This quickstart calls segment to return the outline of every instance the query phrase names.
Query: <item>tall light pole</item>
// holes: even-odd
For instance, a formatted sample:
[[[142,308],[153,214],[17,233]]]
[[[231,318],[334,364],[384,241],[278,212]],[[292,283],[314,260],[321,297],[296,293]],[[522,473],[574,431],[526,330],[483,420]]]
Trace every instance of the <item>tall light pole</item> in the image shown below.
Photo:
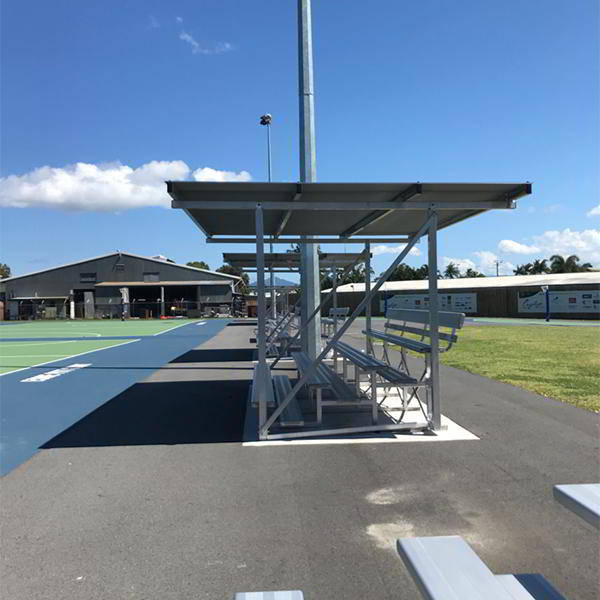
[[[260,117],[260,124],[267,127],[267,155],[268,177],[268,182],[270,183],[272,179],[271,147],[270,127],[272,123],[272,114],[266,113]],[[276,295],[274,283],[274,274],[271,266],[270,271],[270,286],[271,310],[272,318],[276,318]],[[270,247],[270,254],[273,254],[273,245],[271,242]]]
[[[300,181],[308,183],[316,181],[316,165],[314,99],[311,0],[298,0],[298,37],[300,133]],[[301,271],[301,326],[320,304],[318,245],[309,243],[300,245]],[[305,330],[302,341],[302,349],[314,360],[321,351],[320,315],[317,315]]]

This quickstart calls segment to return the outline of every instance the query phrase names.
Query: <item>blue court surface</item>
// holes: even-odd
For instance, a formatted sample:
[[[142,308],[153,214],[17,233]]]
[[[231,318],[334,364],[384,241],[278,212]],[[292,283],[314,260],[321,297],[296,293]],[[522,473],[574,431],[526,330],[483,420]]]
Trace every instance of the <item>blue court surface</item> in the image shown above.
[[[65,358],[4,374],[0,379],[0,475],[5,475],[31,457],[46,442],[132,385],[145,378],[171,361],[213,337],[229,323],[228,318],[191,323],[176,327],[159,335],[138,336],[130,339],[125,338],[121,344],[88,352],[77,357]],[[99,341],[107,338],[94,338]]]

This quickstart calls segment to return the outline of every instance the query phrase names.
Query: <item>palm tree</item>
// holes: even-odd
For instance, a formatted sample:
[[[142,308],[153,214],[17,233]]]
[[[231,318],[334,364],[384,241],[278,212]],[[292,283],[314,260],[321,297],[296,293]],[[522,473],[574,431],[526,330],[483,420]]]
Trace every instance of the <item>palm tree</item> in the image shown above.
[[[485,274],[484,274],[473,269],[469,267],[466,271],[464,275],[465,278],[476,278],[485,277]]]
[[[528,263],[523,265],[518,265],[513,271],[514,275],[527,275],[531,274],[531,271],[533,267],[532,263]]]
[[[447,266],[444,272],[444,277],[450,279],[452,279],[460,277],[460,271],[456,265],[454,263],[450,262]]]
[[[588,263],[579,264],[580,258],[576,255],[571,255],[566,258],[559,255],[553,255],[550,257],[551,265],[551,273],[563,273],[586,272],[592,270],[592,265]]]
[[[536,258],[531,266],[530,274],[536,274],[549,273],[550,271],[547,265],[547,259],[540,260]]]

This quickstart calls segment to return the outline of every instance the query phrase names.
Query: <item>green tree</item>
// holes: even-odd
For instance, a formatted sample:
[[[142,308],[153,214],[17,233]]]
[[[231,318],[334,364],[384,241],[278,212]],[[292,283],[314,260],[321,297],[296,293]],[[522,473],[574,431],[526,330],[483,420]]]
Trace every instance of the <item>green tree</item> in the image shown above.
[[[191,261],[186,263],[187,266],[189,266],[200,269],[207,270],[211,270],[209,264],[203,261]]]
[[[460,271],[458,267],[452,262],[449,262],[444,272],[444,277],[448,279],[452,279],[461,277],[460,276]]]
[[[592,270],[592,265],[588,263],[579,264],[580,258],[576,255],[571,255],[566,258],[560,255],[552,255],[549,260],[551,261],[550,270],[553,273],[563,273],[586,272]]]
[[[469,267],[465,272],[465,274],[461,277],[468,278],[476,278],[485,277],[485,274],[484,274],[473,269]]]
[[[4,263],[0,263],[0,279],[10,278],[11,274],[11,270],[9,266],[8,265]]]
[[[545,259],[539,260],[541,259],[535,259],[533,263],[531,264],[531,268],[529,272],[531,274],[538,274],[549,273],[550,269],[547,264],[547,260]]]
[[[247,294],[249,285],[249,277],[247,273],[243,272],[240,268],[232,266],[228,264],[224,264],[215,271],[222,273],[236,276],[241,277],[242,283],[238,285],[238,291],[243,294]]]
[[[528,264],[518,265],[513,271],[514,275],[527,275],[531,274],[531,270],[533,267],[532,263],[526,263]]]
[[[395,281],[412,280],[421,279],[417,275],[416,270],[412,267],[404,263],[400,263],[394,270],[387,281]]]

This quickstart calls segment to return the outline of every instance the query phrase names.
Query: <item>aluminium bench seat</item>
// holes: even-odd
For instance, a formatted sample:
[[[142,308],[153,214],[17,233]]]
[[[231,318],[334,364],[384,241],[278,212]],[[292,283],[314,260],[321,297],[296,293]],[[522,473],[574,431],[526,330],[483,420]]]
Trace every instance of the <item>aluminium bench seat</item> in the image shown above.
[[[279,424],[284,427],[292,427],[304,425],[304,420],[298,402],[297,398],[293,398],[284,409],[279,418]],[[292,391],[291,383],[288,376],[284,375],[277,375],[272,377],[276,403],[278,406],[282,404],[288,393]]]
[[[251,386],[251,406],[258,406],[258,400],[257,394],[258,386],[258,381],[261,376],[267,379],[266,389],[267,401],[267,406],[275,406],[275,397],[273,391],[272,379],[270,370],[267,365],[266,368],[259,363],[255,367],[253,373],[253,378]]]
[[[540,575],[531,574],[523,575],[494,575],[468,544],[459,536],[402,538],[397,541],[397,550],[423,597],[429,600],[565,600],[563,596],[545,579]]]
[[[429,385],[424,381],[420,381],[376,358],[363,352],[344,342],[339,341],[333,346],[339,355],[348,360],[363,370],[368,372],[373,370],[384,379],[389,382],[394,384],[412,386],[424,386]]]
[[[356,400],[356,395],[353,389],[336,373],[324,363],[319,363],[309,376],[307,382],[307,386],[317,388],[328,388],[332,390],[337,399]],[[305,374],[312,361],[304,352],[293,352],[292,355],[301,376]]]

